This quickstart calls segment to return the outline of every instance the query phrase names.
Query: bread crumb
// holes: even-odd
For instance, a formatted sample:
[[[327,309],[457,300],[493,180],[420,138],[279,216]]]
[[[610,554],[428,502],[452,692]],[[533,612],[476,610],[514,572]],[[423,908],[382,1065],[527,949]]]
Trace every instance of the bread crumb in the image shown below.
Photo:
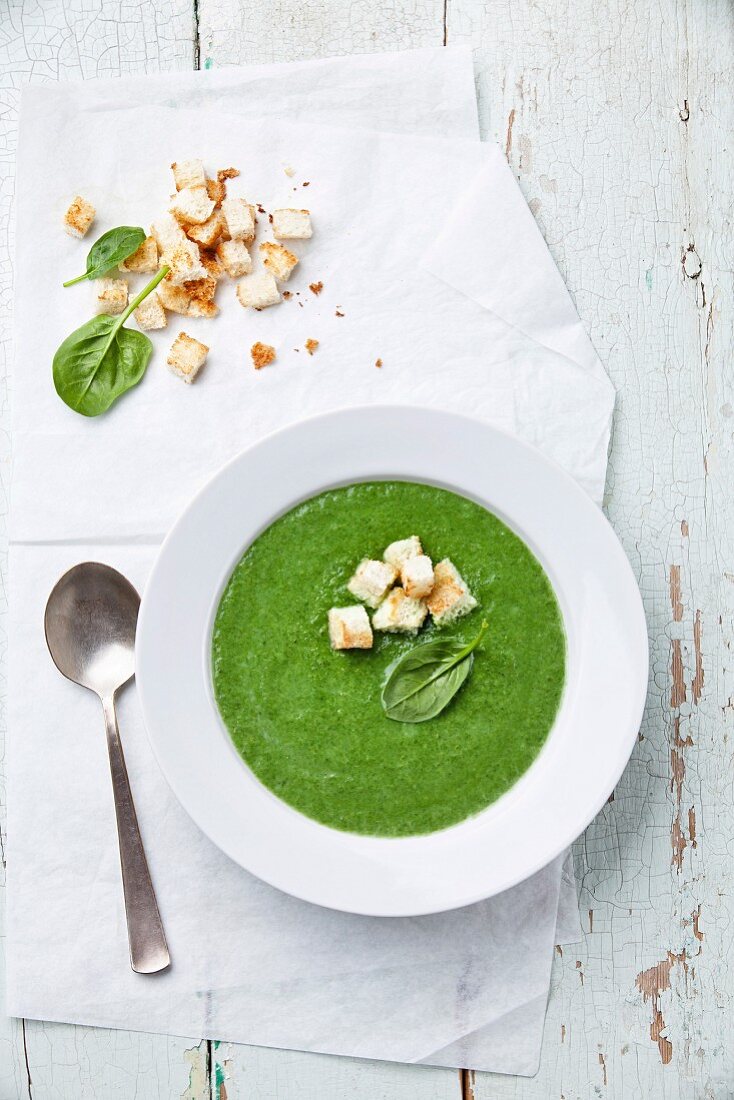
[[[383,362],[381,358],[377,358],[375,362],[375,367],[380,368],[382,368],[383,364]]]
[[[207,193],[210,200],[214,201],[217,210],[221,205],[222,201],[227,197],[226,185],[222,179],[214,180],[207,177],[206,182]]]
[[[290,166],[285,166],[284,171],[287,176],[292,178],[295,175],[296,169]]]
[[[310,186],[310,181],[306,181],[302,183],[302,187],[305,187],[303,188]]]
[[[220,182],[240,176],[240,172],[237,168],[230,167],[223,169],[217,171],[217,180]]]
[[[308,338],[305,343],[305,347],[309,354],[309,355],[313,355],[318,348],[319,347],[320,341],[312,338]]]
[[[316,296],[320,295],[323,289],[323,282],[319,281],[318,282],[310,283],[309,288],[312,292]]]
[[[282,297],[287,300],[291,299],[293,295],[291,291],[285,290],[282,293]]]
[[[336,317],[343,317],[346,315],[337,308],[335,314]]]
[[[94,206],[83,198],[77,195],[70,204],[64,216],[64,229],[70,236],[80,239],[85,235],[94,220],[96,212]]]
[[[251,346],[251,356],[255,369],[259,370],[273,363],[276,358],[276,352],[274,347],[261,342],[257,342]]]

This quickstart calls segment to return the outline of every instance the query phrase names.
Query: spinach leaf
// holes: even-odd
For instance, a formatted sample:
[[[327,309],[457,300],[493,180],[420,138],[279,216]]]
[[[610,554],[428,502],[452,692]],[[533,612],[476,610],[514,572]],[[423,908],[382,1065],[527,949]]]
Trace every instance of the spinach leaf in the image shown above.
[[[105,274],[135,252],[146,239],[145,231],[139,227],[121,226],[110,230],[101,236],[94,244],[88,254],[85,273],[62,284],[65,288],[86,279],[95,279]]]
[[[416,647],[399,660],[391,671],[383,688],[381,700],[385,715],[394,720],[407,723],[420,723],[437,716],[451,701],[470,674],[474,659],[474,651],[486,633],[488,625],[485,620],[478,635],[467,645],[456,639],[437,639]]]
[[[170,270],[165,265],[119,316],[102,315],[96,316],[76,330],[60,345],[53,359],[53,380],[57,393],[70,408],[85,416],[95,416],[107,410],[117,398],[141,380],[147,367],[153,346],[149,338],[143,333],[123,327],[124,322],[137,307],[155,288]]]

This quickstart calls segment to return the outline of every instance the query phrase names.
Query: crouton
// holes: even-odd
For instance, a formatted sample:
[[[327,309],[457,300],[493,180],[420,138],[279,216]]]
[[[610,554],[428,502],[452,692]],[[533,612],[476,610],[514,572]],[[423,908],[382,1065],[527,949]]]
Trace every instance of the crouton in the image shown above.
[[[139,327],[145,331],[161,329],[167,327],[167,318],[159,297],[157,293],[153,292],[147,297],[135,311],[133,315]]]
[[[241,240],[249,243],[254,240],[255,231],[254,208],[242,198],[225,198],[222,204],[222,211],[230,237],[234,240]]]
[[[94,220],[96,213],[93,205],[80,196],[76,196],[73,200],[65,213],[63,223],[65,232],[74,238],[81,239],[86,234]]]
[[[215,204],[215,208],[219,209],[227,194],[225,182],[223,180],[207,178],[206,183],[206,188],[208,196]]]
[[[309,210],[286,208],[273,211],[272,218],[272,225],[273,235],[278,239],[309,239],[312,235],[312,228]]]
[[[400,573],[402,585],[407,595],[419,599],[427,597],[433,589],[435,578],[431,558],[423,554],[419,554],[410,557],[403,563]]]
[[[186,232],[187,236],[201,246],[208,249],[213,248],[223,235],[226,227],[221,211],[215,210],[207,220],[200,224],[188,226]]]
[[[426,602],[435,624],[440,627],[452,622],[473,610],[478,605],[468,587],[452,562],[447,558],[435,565],[435,584]]]
[[[119,264],[120,270],[125,272],[146,273],[154,273],[158,268],[158,250],[156,242],[152,236],[148,236],[136,251]]]
[[[254,367],[257,371],[273,363],[276,358],[276,352],[274,347],[257,341],[251,348],[251,355]]]
[[[173,172],[176,189],[180,191],[188,187],[197,186],[204,186],[206,182],[206,178],[203,163],[200,159],[191,159],[183,162],[174,162],[171,166]]]
[[[252,272],[252,258],[244,242],[240,240],[221,241],[216,250],[217,257],[230,277],[239,278]]]
[[[217,180],[220,182],[240,176],[240,171],[232,166],[224,169],[218,170],[217,175]]]
[[[364,559],[360,564],[347,586],[349,591],[358,599],[373,608],[377,608],[384,599],[397,578],[397,571],[390,565],[376,560]]]
[[[287,281],[298,262],[298,257],[283,246],[272,242],[265,242],[259,246],[264,258],[264,267],[271,272],[276,279],[281,282]]]
[[[246,308],[262,309],[278,303],[281,299],[279,291],[275,280],[271,274],[264,272],[247,276],[237,285],[236,292],[241,305]]]
[[[375,612],[372,618],[372,625],[375,630],[390,633],[397,633],[416,634],[424,622],[427,614],[426,604],[421,600],[407,596],[403,588],[397,587],[392,590],[384,601]]]
[[[166,213],[151,226],[151,234],[154,238],[159,249],[161,262],[169,266],[170,271],[166,278],[169,282],[178,285],[187,280],[194,280],[206,277],[206,272],[202,263],[198,245],[187,238],[183,230],[171,213]]]
[[[319,347],[320,341],[316,339],[312,338],[308,338],[305,343],[305,349],[307,350],[308,354],[312,356]]]
[[[183,287],[177,286],[165,279],[159,284],[157,292],[162,306],[167,310],[183,315],[187,315],[190,303],[191,297]]]
[[[196,298],[205,301],[212,301],[215,295],[217,286],[217,280],[208,275],[205,278],[196,280],[186,281],[182,284],[185,291],[189,294],[191,298]]]
[[[367,613],[362,606],[356,605],[342,608],[331,608],[328,613],[329,635],[331,647],[335,650],[356,649],[370,649],[373,644],[373,637],[372,630]]]
[[[208,277],[218,280],[223,276],[223,269],[221,264],[213,253],[201,251],[201,261],[206,271]]]
[[[128,302],[128,284],[126,280],[103,277],[94,281],[94,285],[96,289],[96,313],[100,314],[119,315],[126,309]]]
[[[193,382],[203,366],[207,356],[209,348],[182,331],[177,337],[172,346],[168,356],[167,363],[172,372],[189,384]]]
[[[209,319],[215,318],[219,313],[219,306],[214,302],[209,300],[197,298],[192,298],[186,311],[188,316]]]
[[[208,196],[206,186],[195,186],[184,188],[178,191],[171,204],[169,209],[179,224],[183,226],[200,225],[207,221],[214,211],[214,203]]]
[[[393,566],[396,570],[400,571],[403,565],[409,558],[423,553],[420,539],[416,534],[406,539],[393,542],[385,550],[383,556],[384,560]]]

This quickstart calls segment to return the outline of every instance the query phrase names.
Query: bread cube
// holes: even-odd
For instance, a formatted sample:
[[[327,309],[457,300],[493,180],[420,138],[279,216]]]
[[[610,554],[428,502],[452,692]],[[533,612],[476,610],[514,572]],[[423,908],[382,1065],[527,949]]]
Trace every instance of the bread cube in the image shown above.
[[[206,319],[212,319],[219,315],[219,307],[214,301],[198,298],[192,298],[187,311],[187,315],[193,317],[198,317]]]
[[[406,539],[393,542],[386,549],[383,556],[385,561],[394,566],[396,570],[400,571],[405,563],[409,558],[423,553],[421,542],[418,536],[414,535]]]
[[[251,356],[255,370],[259,370],[273,363],[276,358],[276,349],[272,346],[261,342],[257,342],[251,346]]]
[[[215,204],[208,196],[206,186],[202,185],[183,188],[177,193],[170,206],[170,211],[182,227],[205,223],[213,213]]]
[[[177,337],[172,346],[168,356],[167,363],[172,372],[189,384],[194,381],[204,364],[208,353],[209,348],[182,331]]]
[[[217,281],[214,277],[207,275],[205,278],[196,280],[186,281],[182,284],[185,291],[189,294],[192,299],[196,298],[208,302],[213,301],[217,287]]]
[[[219,210],[215,210],[204,223],[187,226],[187,236],[204,248],[213,248],[222,236],[226,228],[223,216]]]
[[[242,240],[248,243],[254,241],[255,231],[255,224],[253,207],[242,198],[236,197],[223,199],[221,207],[230,237],[234,240]]]
[[[222,278],[224,272],[221,264],[214,254],[210,252],[201,251],[201,261],[206,271],[208,277],[218,280]]]
[[[278,239],[309,239],[312,235],[312,229],[310,211],[304,209],[284,208],[273,211],[272,218],[272,227],[273,235]]]
[[[65,214],[63,223],[66,233],[75,238],[80,239],[84,237],[94,220],[96,212],[93,205],[80,196],[76,196],[71,203]]]
[[[264,257],[264,266],[279,282],[286,282],[299,261],[297,256],[280,244],[270,242],[266,242],[260,245],[260,251]]]
[[[375,560],[363,559],[347,586],[352,595],[372,608],[377,608],[385,598],[389,590],[397,579],[397,570],[389,564]]]
[[[215,203],[217,210],[226,196],[226,185],[223,180],[207,178],[206,183],[207,192],[210,199]]]
[[[166,310],[187,316],[191,298],[190,294],[183,287],[174,285],[166,278],[158,286],[157,293],[161,304]]]
[[[156,242],[152,236],[148,236],[135,252],[119,264],[120,271],[140,273],[154,273],[158,268],[158,250]]]
[[[192,159],[180,162],[174,162],[171,166],[177,191],[183,190],[185,188],[195,186],[205,186],[206,182],[206,178],[203,163],[200,159]]]
[[[372,625],[374,630],[383,632],[394,633],[416,634],[426,619],[427,609],[425,602],[408,596],[402,588],[398,587],[392,589],[387,597],[375,612],[372,618]]]
[[[139,327],[145,331],[161,329],[167,327],[167,318],[159,297],[156,292],[152,292],[135,311],[133,315]]]
[[[128,304],[128,284],[126,280],[104,277],[93,281],[96,289],[96,314],[118,315],[124,312]]]
[[[262,309],[274,305],[282,300],[275,280],[271,274],[264,272],[249,275],[237,285],[236,292],[241,305],[246,308]]]
[[[407,595],[419,599],[427,597],[433,589],[435,579],[432,561],[427,555],[419,554],[410,557],[405,561],[400,571],[401,583]]]
[[[221,241],[216,250],[217,257],[230,277],[239,278],[252,272],[252,258],[244,242],[240,240]]]
[[[367,613],[362,606],[356,605],[342,608],[331,608],[328,613],[329,635],[331,647],[335,650],[356,649],[370,649],[373,644],[373,637],[372,630]]]
[[[178,286],[185,281],[198,279],[206,277],[206,271],[202,263],[198,245],[194,242],[189,240],[172,214],[167,213],[151,225],[151,234],[154,238],[159,249],[161,262],[170,267],[170,272],[166,280]]]
[[[434,570],[435,578],[434,586],[426,601],[429,610],[437,627],[446,625],[469,613],[477,606],[477,602],[454,565],[449,559],[445,559],[436,565]]]

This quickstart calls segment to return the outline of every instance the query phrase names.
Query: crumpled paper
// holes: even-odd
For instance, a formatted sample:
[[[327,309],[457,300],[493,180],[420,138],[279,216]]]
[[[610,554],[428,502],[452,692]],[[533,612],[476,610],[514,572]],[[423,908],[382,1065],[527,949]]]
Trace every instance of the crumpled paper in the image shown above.
[[[60,678],[44,650],[42,607],[57,576],[77,561],[95,557],[120,569],[142,590],[162,535],[191,496],[223,462],[274,428],[327,409],[364,403],[427,404],[471,413],[527,438],[557,459],[600,500],[613,394],[511,174],[495,146],[478,144],[468,53],[441,50],[219,73],[34,89],[23,95],[19,168],[16,367],[13,380],[14,470],[11,536],[8,1007],[11,1014],[361,1056],[531,1074],[537,1068],[553,943],[577,935],[572,880],[566,877],[560,910],[561,858],[510,892],[454,913],[411,919],[385,920],[335,913],[290,898],[247,874],[211,845],[172,797],[147,743],[133,686],[120,697],[120,723],[141,825],[173,959],[171,971],[150,980],[130,972],[106,757],[98,702]],[[297,248],[303,262],[289,284],[293,299],[260,314],[243,313],[230,286],[220,288],[221,317],[212,322],[170,317],[144,381],[103,417],[85,421],[63,406],[53,390],[49,365],[58,342],[91,314],[91,286],[61,291],[59,283],[82,268],[89,244],[64,238],[58,223],[69,197],[80,191],[99,209],[92,236],[115,224],[148,224],[168,204],[170,161],[200,155],[212,170],[234,164],[243,173],[229,188],[267,205],[307,205],[313,213],[315,237]],[[185,387],[164,368],[166,351],[181,328],[212,346],[206,368],[193,387]],[[269,370],[253,371],[247,349],[258,339],[277,346],[278,362]],[[313,359],[303,349],[308,337],[321,341]],[[34,239],[44,243],[44,265],[38,264]],[[325,284],[318,297],[307,289],[312,280]]]

